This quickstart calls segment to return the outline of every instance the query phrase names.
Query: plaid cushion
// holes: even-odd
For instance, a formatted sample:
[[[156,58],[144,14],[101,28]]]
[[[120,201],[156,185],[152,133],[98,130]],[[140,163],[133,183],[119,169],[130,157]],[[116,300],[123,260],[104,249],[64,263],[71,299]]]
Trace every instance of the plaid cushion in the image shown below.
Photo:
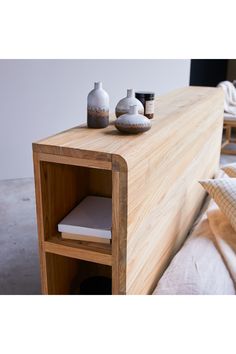
[[[236,231],[236,178],[223,178],[221,179],[212,179],[200,181],[201,184],[209,194],[214,200],[221,210],[229,220],[235,231]]]
[[[236,178],[236,163],[231,163],[233,164],[226,165],[222,167],[222,169],[229,177]]]

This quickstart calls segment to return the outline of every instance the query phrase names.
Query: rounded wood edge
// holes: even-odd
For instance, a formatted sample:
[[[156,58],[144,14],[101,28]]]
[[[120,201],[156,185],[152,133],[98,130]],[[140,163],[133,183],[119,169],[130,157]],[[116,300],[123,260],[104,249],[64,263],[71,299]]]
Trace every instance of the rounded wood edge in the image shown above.
[[[114,171],[123,172],[127,172],[128,170],[128,165],[126,160],[121,156],[117,154],[112,154],[112,170]]]

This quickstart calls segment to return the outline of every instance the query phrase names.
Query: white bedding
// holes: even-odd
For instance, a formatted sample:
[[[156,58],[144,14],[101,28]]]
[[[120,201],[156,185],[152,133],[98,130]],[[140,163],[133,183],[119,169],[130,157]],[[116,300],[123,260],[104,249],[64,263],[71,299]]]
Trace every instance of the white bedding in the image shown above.
[[[218,207],[217,207],[212,210],[208,211],[207,215],[209,223],[210,228],[214,236],[214,240],[217,247],[225,263],[233,281],[236,288],[236,232],[232,227],[226,216],[220,211]]]
[[[178,295],[182,294],[189,295],[205,294],[214,295],[235,295],[236,273],[236,255],[232,249],[228,244],[228,236],[222,237],[222,231],[228,235],[226,228],[222,223],[217,224],[215,217],[219,210],[215,203],[211,201],[208,207],[201,216],[187,240],[179,252],[177,253],[164,273],[153,293],[155,295]],[[211,226],[214,227],[213,232],[208,219],[208,215],[210,215]]]

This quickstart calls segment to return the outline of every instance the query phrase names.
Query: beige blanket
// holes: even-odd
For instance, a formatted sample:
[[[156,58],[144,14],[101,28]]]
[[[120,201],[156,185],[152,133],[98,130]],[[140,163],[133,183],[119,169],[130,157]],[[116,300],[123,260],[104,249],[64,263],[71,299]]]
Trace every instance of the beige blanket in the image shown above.
[[[223,259],[234,282],[236,288],[236,233],[229,222],[225,215],[215,206],[210,209],[207,213],[208,221],[209,221],[209,225],[213,234],[215,243]]]
[[[199,217],[194,224],[189,236],[182,248],[174,257],[159,281],[153,293],[155,295],[178,295],[182,294],[187,295],[199,294],[218,295],[235,295],[236,283],[236,234],[226,218],[219,209],[215,202],[211,199],[209,204],[209,196],[206,202]],[[217,178],[228,178],[221,170]]]
[[[155,295],[228,295],[235,295],[235,286],[227,265],[217,247],[214,235],[210,227],[207,212],[218,208],[215,203],[211,200],[210,205],[206,202],[201,214],[196,222],[190,235],[180,250],[174,257],[159,281],[153,293]]]

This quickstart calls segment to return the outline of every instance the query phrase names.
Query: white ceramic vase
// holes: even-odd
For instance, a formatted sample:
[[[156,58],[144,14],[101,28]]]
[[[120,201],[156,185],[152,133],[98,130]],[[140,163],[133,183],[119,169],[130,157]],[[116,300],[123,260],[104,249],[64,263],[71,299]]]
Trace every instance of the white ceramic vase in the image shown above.
[[[132,106],[137,105],[139,114],[143,114],[144,112],[144,108],[142,103],[135,97],[135,93],[133,89],[127,89],[127,96],[119,101],[117,105],[115,110],[117,118],[123,114],[128,113],[129,111],[130,106]]]
[[[115,122],[115,126],[119,131],[131,134],[135,134],[144,132],[150,129],[151,127],[151,123],[149,119],[143,115],[139,114],[138,111],[138,105],[133,105],[135,106],[131,106],[128,113],[120,116]]]
[[[87,100],[87,124],[89,128],[104,128],[108,126],[109,122],[109,98],[108,94],[102,87],[102,82],[95,82],[94,84],[94,88],[89,94]]]

